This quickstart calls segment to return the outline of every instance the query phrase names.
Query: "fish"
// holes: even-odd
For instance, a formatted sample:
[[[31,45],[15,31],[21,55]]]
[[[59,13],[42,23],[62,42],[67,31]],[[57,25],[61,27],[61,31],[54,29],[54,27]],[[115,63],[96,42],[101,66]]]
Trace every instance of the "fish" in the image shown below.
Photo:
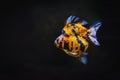
[[[87,58],[89,45],[90,44],[89,41],[91,41],[94,45],[99,46],[100,46],[100,44],[98,40],[96,35],[98,30],[99,30],[100,26],[101,28],[102,22],[100,21],[98,21],[93,24],[89,26],[86,25],[90,24],[85,20],[81,20],[79,17],[71,15],[71,16],[68,17],[66,21],[65,26],[62,28],[61,33],[55,40],[54,42],[55,46],[63,51],[70,56],[71,56],[78,59],[79,60],[84,64],[87,64],[88,62]]]

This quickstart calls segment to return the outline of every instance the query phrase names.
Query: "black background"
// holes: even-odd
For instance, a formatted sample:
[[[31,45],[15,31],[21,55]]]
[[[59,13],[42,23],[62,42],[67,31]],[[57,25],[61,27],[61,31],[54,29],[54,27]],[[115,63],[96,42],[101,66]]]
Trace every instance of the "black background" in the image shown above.
[[[14,1],[5,2],[1,2],[0,9],[0,39],[1,37],[0,42],[1,47],[0,54],[0,80],[11,80],[9,79],[18,80],[54,80],[90,80],[92,79],[97,80],[110,79],[115,80],[119,80],[120,79],[119,74],[119,42],[120,41],[119,36],[119,29],[120,25],[119,16],[118,14],[119,8],[116,1],[112,1],[92,0],[80,0],[78,1],[54,1],[34,2],[35,1],[31,2],[30,1],[26,2],[19,1],[14,3]],[[102,25],[97,34],[99,42],[102,43],[100,47],[95,46],[94,44],[90,42],[88,59],[88,64],[86,65],[81,64],[81,62],[72,57],[69,56],[62,51],[55,47],[54,42],[54,41],[60,34],[60,32],[64,25],[66,20],[70,15],[74,15],[80,17],[80,18],[88,21],[90,25],[94,23],[96,21],[101,20],[103,24]]]

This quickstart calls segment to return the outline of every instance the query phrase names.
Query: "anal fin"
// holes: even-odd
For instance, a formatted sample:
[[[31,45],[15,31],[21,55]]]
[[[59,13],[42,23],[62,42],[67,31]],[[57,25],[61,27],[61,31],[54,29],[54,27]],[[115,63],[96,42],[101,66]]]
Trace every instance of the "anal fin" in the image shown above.
[[[86,56],[82,56],[80,59],[80,60],[83,64],[87,64],[87,57]]]

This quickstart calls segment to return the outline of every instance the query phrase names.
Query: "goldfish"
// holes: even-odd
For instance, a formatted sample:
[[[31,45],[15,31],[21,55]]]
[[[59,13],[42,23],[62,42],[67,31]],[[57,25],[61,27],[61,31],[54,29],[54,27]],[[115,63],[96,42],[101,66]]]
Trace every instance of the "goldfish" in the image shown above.
[[[65,26],[62,28],[60,36],[57,37],[54,42],[55,46],[63,51],[70,56],[74,57],[81,61],[83,64],[87,64],[88,61],[87,60],[88,51],[89,45],[90,44],[89,41],[93,42],[94,45],[99,46],[100,46],[100,43],[99,43],[96,35],[98,30],[102,24],[102,22],[100,21],[95,22],[95,23],[90,26],[86,27],[84,26],[88,25],[88,22],[85,20],[80,20],[80,18],[75,16],[72,16],[72,15],[68,17],[66,21]]]

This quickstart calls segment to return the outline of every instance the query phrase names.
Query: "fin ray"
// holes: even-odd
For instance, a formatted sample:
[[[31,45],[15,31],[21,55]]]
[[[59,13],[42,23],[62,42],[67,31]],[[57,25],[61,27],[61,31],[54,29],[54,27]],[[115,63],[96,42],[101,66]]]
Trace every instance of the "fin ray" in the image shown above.
[[[73,16],[71,16],[73,15],[69,16],[66,22],[66,24],[71,23],[77,23],[75,22],[79,21],[79,17]]]
[[[87,21],[83,20],[81,21],[82,25],[87,25],[89,23]]]
[[[101,22],[97,22],[91,26],[90,27],[89,31],[90,29],[92,32],[88,34],[89,39],[95,44],[95,45],[100,46],[100,44],[97,39],[96,34],[101,25],[102,25]]]

